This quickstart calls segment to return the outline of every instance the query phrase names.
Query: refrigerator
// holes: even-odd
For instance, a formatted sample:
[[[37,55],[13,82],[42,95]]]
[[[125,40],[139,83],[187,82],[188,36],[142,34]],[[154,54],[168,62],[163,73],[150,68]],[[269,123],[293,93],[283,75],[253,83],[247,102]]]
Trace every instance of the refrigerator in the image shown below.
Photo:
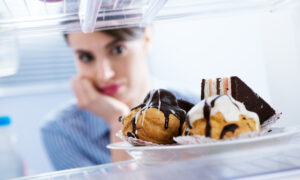
[[[20,49],[20,39],[42,39],[53,34],[66,33],[81,31],[85,33],[101,30],[128,27],[153,25],[154,35],[153,46],[150,53],[151,65],[153,75],[164,80],[188,82],[190,86],[185,87],[195,92],[199,91],[201,78],[210,78],[234,75],[242,77],[259,94],[274,106],[282,115],[281,119],[275,125],[279,127],[299,127],[298,118],[298,109],[300,105],[300,86],[298,78],[300,74],[300,0],[295,0],[0,0],[0,23],[1,45],[0,49],[2,57],[10,57],[0,59],[0,113],[13,112],[17,108],[24,108],[16,104],[22,99],[31,98],[21,96],[13,85],[12,81],[26,81],[25,76],[14,78],[21,69],[22,59],[18,53]],[[275,148],[255,149],[251,151],[230,152],[159,164],[146,164],[137,160],[42,174],[44,170],[29,171],[28,176],[20,179],[116,179],[122,178],[127,179],[180,179],[184,178],[195,179],[245,179],[290,178],[299,176],[300,162],[295,154],[299,148],[297,138],[289,144]],[[44,90],[62,99],[70,98],[69,91],[56,95],[50,89],[54,86],[66,87],[65,81],[60,81],[59,76],[55,85],[43,85]],[[23,127],[25,123],[18,120],[15,129],[19,138],[28,133]],[[26,147],[22,155],[29,159],[34,157],[30,153],[31,149]],[[69,72],[65,80],[75,73],[74,67],[69,66],[64,69]],[[37,99],[32,98],[32,104],[48,107],[46,102],[42,103]],[[36,137],[39,133],[29,132],[35,141],[39,141]],[[23,115],[26,108],[14,118],[21,119]],[[27,140],[20,144],[21,148],[32,142]],[[40,118],[42,112],[37,112],[32,118]],[[39,121],[35,119],[33,127],[37,130]],[[186,70],[187,76],[177,72],[182,69]],[[172,67],[166,74],[165,69],[170,65],[170,58]],[[49,100],[48,104],[59,102],[54,99]],[[60,51],[67,51],[64,46],[59,47]],[[33,164],[28,160],[29,168]],[[31,88],[29,84],[24,91]],[[38,146],[38,150],[42,151],[42,147]],[[257,160],[253,164],[253,157]],[[34,66],[33,60],[30,66]]]

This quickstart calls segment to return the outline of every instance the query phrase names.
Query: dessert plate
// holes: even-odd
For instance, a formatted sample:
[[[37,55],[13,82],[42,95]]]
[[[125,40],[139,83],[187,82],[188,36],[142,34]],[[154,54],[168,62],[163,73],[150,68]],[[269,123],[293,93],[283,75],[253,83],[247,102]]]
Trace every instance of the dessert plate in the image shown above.
[[[291,127],[277,128],[273,127],[271,132],[263,136],[256,137],[244,139],[223,141],[219,141],[214,143],[204,144],[196,144],[180,145],[176,144],[172,145],[143,146],[134,146],[126,142],[121,142],[110,144],[106,148],[112,149],[125,150],[129,154],[135,159],[143,162],[144,163],[164,163],[169,161],[173,161],[186,159],[194,157],[225,152],[231,151],[244,150],[250,150],[254,148],[258,148],[262,147],[278,145],[286,143],[294,136],[300,132],[300,128]]]

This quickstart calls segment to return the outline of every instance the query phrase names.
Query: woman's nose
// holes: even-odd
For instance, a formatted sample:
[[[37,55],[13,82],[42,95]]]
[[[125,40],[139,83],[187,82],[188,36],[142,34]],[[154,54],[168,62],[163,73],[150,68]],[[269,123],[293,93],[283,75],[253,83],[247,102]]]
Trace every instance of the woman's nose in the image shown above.
[[[111,65],[108,60],[105,59],[105,60],[98,61],[97,65],[96,69],[97,67],[97,79],[103,81],[105,81],[111,79],[115,74],[115,73]]]

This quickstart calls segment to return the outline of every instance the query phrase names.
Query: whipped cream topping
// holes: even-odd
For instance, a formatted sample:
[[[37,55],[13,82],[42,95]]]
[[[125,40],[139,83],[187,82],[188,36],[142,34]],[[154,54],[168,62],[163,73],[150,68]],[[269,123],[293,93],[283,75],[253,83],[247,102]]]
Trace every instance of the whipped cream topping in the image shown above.
[[[217,95],[219,96],[215,96],[209,97],[201,101],[192,108],[187,114],[190,126],[193,126],[193,123],[197,120],[205,118],[205,112],[204,114],[205,109],[209,108],[210,110],[210,116],[212,116],[219,112],[223,114],[224,117],[227,122],[238,121],[239,121],[239,115],[243,115],[247,118],[253,118],[256,123],[256,130],[259,130],[259,124],[260,124],[258,115],[254,112],[249,111],[245,108],[244,104],[233,99],[231,96],[227,95]]]

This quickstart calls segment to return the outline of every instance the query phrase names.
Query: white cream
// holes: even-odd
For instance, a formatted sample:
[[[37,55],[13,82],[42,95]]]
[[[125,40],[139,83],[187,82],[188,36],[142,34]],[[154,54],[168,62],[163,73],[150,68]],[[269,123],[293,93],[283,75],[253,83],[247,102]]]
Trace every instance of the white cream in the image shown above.
[[[212,92],[211,96],[214,95],[218,94],[217,93],[216,80],[217,79],[212,79],[211,83],[212,82],[211,88],[212,86]]]
[[[210,97],[209,96],[209,81],[207,80],[205,80],[204,91],[204,96],[205,94],[204,98]]]
[[[259,118],[257,114],[253,112],[248,111],[242,103],[235,100],[230,96],[228,95],[221,95],[220,97],[216,96],[213,96],[208,98],[201,101],[190,110],[187,115],[189,119],[190,125],[193,126],[193,123],[197,120],[204,118],[204,114],[203,109],[204,111],[205,102],[208,102],[207,103],[211,108],[210,116],[214,115],[218,112],[222,113],[224,117],[227,122],[238,121],[239,121],[239,117],[241,114],[246,116],[244,117],[249,118],[253,118],[256,123],[256,130],[260,129],[259,128]],[[213,107],[211,107],[211,102],[216,98],[215,102]]]
[[[220,94],[224,94],[224,83],[223,78],[220,78],[220,82],[219,86],[220,90]]]
[[[232,94],[231,85],[231,78],[229,76],[228,81],[228,87],[227,94],[230,95]]]

